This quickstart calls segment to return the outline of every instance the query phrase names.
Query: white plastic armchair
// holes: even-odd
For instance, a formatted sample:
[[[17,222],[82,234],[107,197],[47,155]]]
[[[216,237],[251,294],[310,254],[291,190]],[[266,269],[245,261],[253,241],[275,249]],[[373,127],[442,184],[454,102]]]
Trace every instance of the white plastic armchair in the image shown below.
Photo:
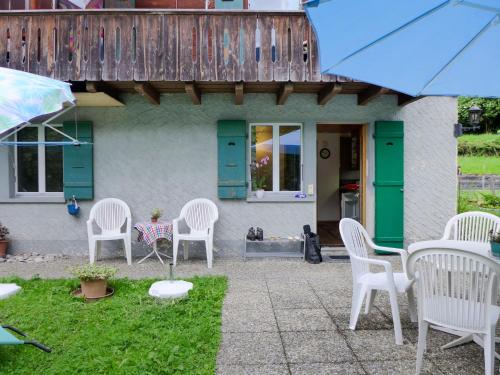
[[[213,258],[213,241],[214,225],[218,218],[218,210],[216,205],[210,200],[202,198],[198,198],[187,203],[182,209],[179,217],[173,220],[173,261],[176,266],[179,241],[205,241],[208,268],[212,268]],[[189,233],[180,233],[178,225],[184,221],[189,229]],[[184,243],[184,259],[188,260],[188,243]]]
[[[484,212],[465,212],[457,215],[451,218],[446,225],[442,240],[474,241],[472,242],[489,242],[490,231],[496,232],[500,232],[500,217]]]
[[[404,270],[406,265],[407,254],[405,250],[385,247],[375,245],[362,225],[353,219],[344,218],[340,222],[340,234],[350,256],[353,282],[353,288],[351,312],[349,328],[354,331],[364,301],[366,296],[365,314],[370,314],[377,291],[382,290],[389,292],[395,335],[395,342],[399,345],[403,345],[403,339],[397,298],[398,294],[408,293],[410,314],[412,321],[417,321],[416,308],[412,286],[413,280],[408,279],[405,273],[394,273],[390,261],[368,258],[368,248],[400,254],[402,259]],[[371,272],[371,266],[380,266],[384,268],[384,272]]]
[[[94,263],[96,258],[96,253],[98,258],[100,251],[100,241],[109,240],[123,240],[128,265],[132,265],[131,246],[131,212],[127,204],[121,200],[114,198],[106,198],[98,202],[92,207],[87,224],[89,248],[90,263]],[[101,231],[100,233],[94,233],[94,222]],[[125,225],[125,230],[123,233],[121,228]]]
[[[416,373],[420,374],[422,367],[429,325],[464,333],[461,338],[452,343],[454,345],[473,340],[484,347],[485,374],[490,375],[494,372],[496,324],[500,314],[500,307],[496,306],[496,302],[500,265],[487,257],[467,251],[455,249],[423,249],[413,252],[408,259],[408,271],[411,278],[416,276],[418,289],[418,321],[419,331],[417,353]]]

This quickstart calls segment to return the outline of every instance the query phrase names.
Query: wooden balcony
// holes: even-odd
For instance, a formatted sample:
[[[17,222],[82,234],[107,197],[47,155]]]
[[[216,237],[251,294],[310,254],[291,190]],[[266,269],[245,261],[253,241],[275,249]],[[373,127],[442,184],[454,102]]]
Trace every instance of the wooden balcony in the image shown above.
[[[315,36],[303,12],[287,12],[147,10],[128,9],[123,10],[73,11],[13,11],[0,13],[0,66],[26,71],[66,81],[106,82],[111,88],[121,91],[143,91],[172,92],[185,90],[199,96],[199,88],[209,92],[243,90],[243,83],[247,92],[275,91],[283,100],[291,92],[318,92],[318,103],[338,93],[360,93],[361,105],[369,98],[392,92],[366,84],[330,75],[321,75],[318,52]],[[137,86],[137,82],[147,82],[147,86]]]

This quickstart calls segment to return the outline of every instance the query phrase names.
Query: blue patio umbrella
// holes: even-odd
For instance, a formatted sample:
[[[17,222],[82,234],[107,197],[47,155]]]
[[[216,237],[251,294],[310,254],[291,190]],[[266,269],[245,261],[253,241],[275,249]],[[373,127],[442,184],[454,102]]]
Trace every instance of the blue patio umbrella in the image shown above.
[[[411,95],[500,97],[500,0],[313,0],[305,3],[304,7],[318,38],[322,72],[340,75],[391,89]]]

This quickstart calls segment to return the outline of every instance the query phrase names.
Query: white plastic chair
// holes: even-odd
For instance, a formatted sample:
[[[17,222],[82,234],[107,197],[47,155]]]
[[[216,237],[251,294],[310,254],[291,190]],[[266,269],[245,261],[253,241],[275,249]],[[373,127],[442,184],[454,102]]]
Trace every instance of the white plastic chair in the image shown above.
[[[217,207],[211,200],[200,198],[188,202],[182,209],[179,217],[173,220],[173,259],[174,265],[176,265],[179,241],[181,240],[188,241],[205,241],[208,268],[212,268],[213,256],[213,241],[214,225],[218,218],[218,211]],[[189,229],[189,233],[179,233],[179,224],[181,221],[185,222]],[[188,244],[184,244],[184,259],[188,260]]]
[[[389,292],[395,335],[395,341],[397,345],[403,345],[403,339],[397,298],[398,294],[407,293],[411,320],[416,322],[417,318],[415,301],[412,287],[413,281],[407,278],[406,273],[394,273],[390,261],[369,258],[367,248],[401,254],[403,269],[405,269],[407,254],[406,250],[384,247],[375,245],[362,225],[353,219],[344,218],[340,222],[340,233],[350,257],[353,277],[353,288],[351,314],[349,328],[354,331],[362,307],[363,301],[366,297],[365,315],[370,312],[378,289]],[[371,266],[380,266],[384,267],[384,272],[371,272]]]
[[[97,249],[97,258],[100,254],[100,241],[109,240],[123,240],[128,265],[132,265],[131,246],[131,212],[126,203],[121,200],[114,198],[106,198],[96,203],[92,208],[87,223],[89,248],[90,264],[95,262]],[[94,233],[93,226],[94,221],[101,231],[101,233]],[[122,232],[122,228],[125,223],[125,232]]]
[[[457,215],[451,218],[446,225],[444,233],[443,240],[473,241],[474,242],[489,242],[490,230],[496,232],[500,231],[500,218],[492,214],[481,212],[465,212]]]
[[[417,275],[418,295],[418,316],[419,332],[417,352],[416,374],[421,372],[423,361],[423,355],[426,349],[427,332],[430,324],[463,333],[465,338],[472,335],[475,341],[484,346],[485,374],[489,375],[493,374],[495,355],[495,336],[496,324],[500,314],[500,308],[494,305],[497,294],[500,265],[488,258],[471,252],[455,249],[423,249],[416,251],[409,256],[407,266],[410,277]]]

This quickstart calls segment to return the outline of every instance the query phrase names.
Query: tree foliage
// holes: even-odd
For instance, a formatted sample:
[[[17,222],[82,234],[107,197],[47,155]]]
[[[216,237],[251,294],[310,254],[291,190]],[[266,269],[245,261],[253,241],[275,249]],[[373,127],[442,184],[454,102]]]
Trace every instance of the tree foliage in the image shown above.
[[[458,112],[459,122],[464,125],[467,125],[469,121],[469,108],[474,105],[479,106],[483,110],[481,122],[481,132],[497,132],[500,128],[500,99],[484,98],[458,97]]]

